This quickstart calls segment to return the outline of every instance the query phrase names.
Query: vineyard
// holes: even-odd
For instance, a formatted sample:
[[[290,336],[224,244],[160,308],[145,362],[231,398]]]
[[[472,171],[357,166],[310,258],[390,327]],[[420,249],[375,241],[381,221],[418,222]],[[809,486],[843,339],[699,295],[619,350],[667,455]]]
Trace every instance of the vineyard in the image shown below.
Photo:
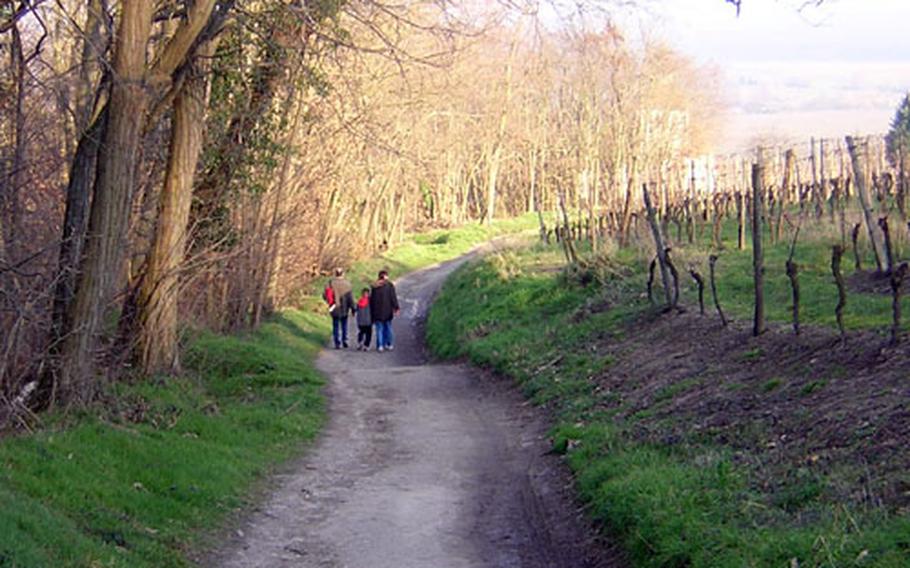
[[[910,361],[903,289],[908,249],[904,174],[881,157],[882,139],[849,139],[839,152],[825,152],[835,144],[809,145],[822,151],[801,157],[793,148],[757,151],[753,163],[732,157],[699,179],[699,164],[689,164],[689,185],[643,184],[627,212],[592,216],[564,207],[541,223],[538,243],[514,250],[505,250],[454,277],[429,317],[428,342],[442,357],[463,356],[516,380],[531,399],[552,409],[558,419],[553,442],[576,471],[580,491],[597,518],[622,539],[642,565],[903,566],[908,561],[908,430],[906,369]]]
[[[807,155],[800,157],[795,148],[757,148],[754,163],[741,156],[714,157],[667,166],[654,177],[662,181],[644,183],[637,189],[630,180],[624,199],[602,214],[595,208],[574,207],[578,213],[570,216],[565,197],[560,195],[554,226],[548,227],[540,215],[540,235],[543,243],[558,242],[569,265],[584,265],[590,262],[579,256],[576,243],[583,241],[597,259],[601,254],[601,243],[642,247],[649,240],[654,251],[648,269],[647,296],[656,303],[658,276],[666,309],[678,309],[682,278],[691,278],[698,291],[698,309],[703,316],[709,302],[723,324],[727,324],[715,281],[716,265],[726,250],[752,250],[754,335],[765,332],[765,275],[773,279],[778,270],[786,275],[790,288],[790,317],[794,333],[799,335],[803,302],[800,286],[800,239],[829,237],[830,277],[838,293],[831,314],[843,338],[846,331],[844,312],[850,290],[882,293],[891,297],[891,343],[897,343],[900,334],[903,283],[909,267],[903,259],[910,239],[906,200],[908,187],[902,156],[894,160],[895,168],[886,158],[885,137],[846,138],[846,144],[812,140]],[[785,260],[766,267],[764,246],[786,250]],[[693,245],[707,245],[705,258],[694,256]],[[848,255],[854,273],[845,278],[844,257]],[[817,308],[817,297],[809,299],[811,311]],[[682,276],[678,264],[685,267],[686,276]],[[681,176],[687,166],[688,177]]]

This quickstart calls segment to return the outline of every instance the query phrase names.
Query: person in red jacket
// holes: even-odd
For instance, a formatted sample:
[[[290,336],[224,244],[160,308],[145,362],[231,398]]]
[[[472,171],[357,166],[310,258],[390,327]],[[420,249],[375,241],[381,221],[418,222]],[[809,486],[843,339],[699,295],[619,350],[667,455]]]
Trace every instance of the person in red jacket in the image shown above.
[[[348,315],[354,313],[354,303],[351,284],[344,276],[344,270],[340,268],[335,268],[335,277],[330,280],[328,288],[325,293],[326,301],[330,303],[329,310],[333,320],[333,340],[335,349],[348,348]]]
[[[335,297],[333,288],[331,287],[331,283],[328,283],[324,290],[323,297],[328,306],[328,311],[331,312],[335,310]]]

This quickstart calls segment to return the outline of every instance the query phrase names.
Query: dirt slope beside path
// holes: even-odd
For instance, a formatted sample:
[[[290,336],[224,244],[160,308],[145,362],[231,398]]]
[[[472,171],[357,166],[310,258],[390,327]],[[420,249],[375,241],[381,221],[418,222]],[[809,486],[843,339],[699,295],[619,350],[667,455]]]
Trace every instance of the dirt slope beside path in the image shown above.
[[[425,357],[418,326],[436,290],[463,259],[410,275],[397,283],[403,316],[395,321],[395,352],[389,353],[326,350],[317,363],[329,378],[330,421],[318,444],[302,460],[276,479],[273,492],[205,563],[214,567],[282,567],[286,566],[371,568],[442,567],[623,567],[619,552],[600,543],[572,500],[565,473],[556,458],[546,455],[545,422],[512,389],[498,381],[482,380],[477,372],[461,365],[430,365]]]

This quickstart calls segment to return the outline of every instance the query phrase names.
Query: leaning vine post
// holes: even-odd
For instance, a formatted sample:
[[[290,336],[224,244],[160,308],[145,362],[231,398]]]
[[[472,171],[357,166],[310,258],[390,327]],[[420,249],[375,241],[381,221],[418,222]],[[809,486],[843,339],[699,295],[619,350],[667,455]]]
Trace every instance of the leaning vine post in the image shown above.
[[[835,308],[836,321],[839,329],[842,341],[846,339],[843,317],[843,312],[847,301],[846,288],[841,268],[841,261],[844,251],[843,247],[835,244],[832,248],[832,256],[831,265],[832,271],[838,290],[838,302]]]
[[[726,327],[728,322],[721,308],[718,297],[716,285],[716,263],[719,257],[713,254],[709,256],[709,272],[710,284],[713,300],[717,311],[723,326]]]
[[[785,264],[787,275],[791,285],[793,303],[792,306],[792,315],[794,334],[800,335],[800,292],[798,276],[799,266],[794,262],[795,248],[797,243],[804,217],[805,206],[801,206],[797,224],[790,245],[788,258]]]
[[[753,206],[752,215],[753,257],[754,287],[754,296],[755,300],[753,326],[753,336],[757,336],[765,331],[763,277],[764,273],[763,260],[762,237],[763,230],[762,225],[763,204],[762,197],[764,189],[763,184],[764,169],[763,158],[760,151],[759,162],[752,165]]]
[[[671,286],[671,276],[666,255],[666,250],[650,197],[647,184],[643,184],[643,196],[645,204],[647,217],[655,242],[658,260],[660,267],[662,280],[664,287],[668,309],[672,308],[676,305],[675,300]]]
[[[860,146],[857,140],[850,136],[846,136],[846,143],[852,162],[854,178],[864,217],[865,223],[878,272],[882,273],[882,264],[877,237],[875,232],[872,207],[869,195],[867,154],[868,140],[862,141],[862,156],[860,156]]]

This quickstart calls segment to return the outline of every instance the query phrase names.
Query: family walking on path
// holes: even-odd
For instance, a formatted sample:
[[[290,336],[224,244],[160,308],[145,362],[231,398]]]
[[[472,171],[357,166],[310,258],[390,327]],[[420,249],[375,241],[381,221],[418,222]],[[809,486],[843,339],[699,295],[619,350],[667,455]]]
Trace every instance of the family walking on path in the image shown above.
[[[333,320],[333,341],[336,349],[348,348],[348,318],[350,314],[356,317],[358,350],[370,350],[373,325],[376,330],[376,350],[380,352],[394,349],[393,342],[392,320],[400,311],[398,300],[394,284],[388,279],[388,270],[381,270],[378,274],[378,279],[368,288],[363,288],[359,299],[355,303],[352,292],[353,288],[349,280],[345,278],[343,269],[335,268],[335,275],[329,282],[324,291],[324,299],[327,303]]]

